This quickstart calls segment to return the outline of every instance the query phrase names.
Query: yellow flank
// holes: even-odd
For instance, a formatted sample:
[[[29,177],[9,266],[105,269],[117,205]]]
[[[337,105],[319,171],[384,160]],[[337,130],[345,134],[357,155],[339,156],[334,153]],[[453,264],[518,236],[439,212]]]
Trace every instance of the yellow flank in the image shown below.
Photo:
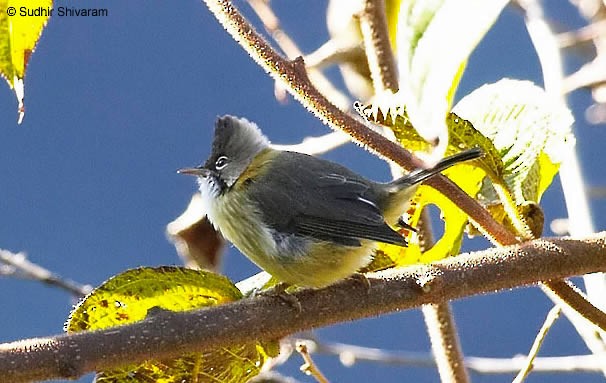
[[[261,261],[267,256],[263,256],[264,249],[269,252],[275,252],[275,245],[274,240],[269,229],[258,223],[262,222],[259,212],[256,209],[243,190],[237,190],[234,188],[230,192],[218,197],[213,204],[209,207],[208,216],[215,226],[219,227],[223,236],[231,242],[243,253],[262,268],[265,268]]]
[[[369,264],[378,243],[361,239],[362,245],[358,247],[345,246],[323,241],[316,241],[309,248],[305,255],[299,254],[274,258],[273,272],[268,269],[266,270],[279,279],[294,285],[318,288],[324,287],[351,276],[363,267]]]

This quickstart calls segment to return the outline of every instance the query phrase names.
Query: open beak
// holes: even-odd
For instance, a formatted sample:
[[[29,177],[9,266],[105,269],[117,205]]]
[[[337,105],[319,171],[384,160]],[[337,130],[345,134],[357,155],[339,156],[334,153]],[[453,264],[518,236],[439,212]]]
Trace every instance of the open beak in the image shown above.
[[[177,170],[177,173],[182,174],[196,176],[202,177],[206,177],[210,175],[211,171],[207,169],[198,167],[194,167],[196,168],[184,168]]]

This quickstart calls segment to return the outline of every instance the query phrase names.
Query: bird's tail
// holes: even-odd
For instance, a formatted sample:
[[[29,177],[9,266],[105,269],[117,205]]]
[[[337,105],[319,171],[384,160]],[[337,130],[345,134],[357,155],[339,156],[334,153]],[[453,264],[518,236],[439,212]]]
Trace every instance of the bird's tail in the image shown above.
[[[395,187],[400,188],[403,186],[411,186],[424,181],[458,163],[475,159],[482,156],[482,152],[478,147],[470,149],[454,154],[439,161],[434,167],[427,169],[419,169],[411,172],[398,179],[394,180],[390,184]]]

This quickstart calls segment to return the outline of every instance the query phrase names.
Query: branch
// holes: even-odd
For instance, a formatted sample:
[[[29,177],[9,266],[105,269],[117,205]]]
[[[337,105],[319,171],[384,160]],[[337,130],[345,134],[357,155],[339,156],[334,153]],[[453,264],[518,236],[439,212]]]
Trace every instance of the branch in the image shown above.
[[[328,379],[322,373],[314,362],[309,353],[307,346],[305,342],[297,342],[296,347],[297,352],[301,355],[305,363],[301,366],[300,370],[306,374],[314,377],[318,383],[329,383]]]
[[[523,367],[517,375],[512,383],[522,383],[534,367],[534,364],[539,351],[545,339],[547,334],[556,321],[559,317],[561,312],[561,307],[556,304],[549,312],[533,343]]]
[[[436,367],[436,361],[431,353],[396,351],[387,351],[382,349],[358,346],[347,344],[306,340],[311,352],[326,355],[337,355],[344,365],[350,367],[357,362],[371,362],[389,365],[434,368]],[[533,360],[533,373],[545,373],[602,372],[604,355],[591,355],[577,355],[554,357],[538,357]],[[466,357],[464,362],[467,369],[476,374],[509,374],[519,372],[526,362],[526,356],[518,355],[511,358],[495,358],[470,356]]]
[[[6,250],[0,249],[0,264],[6,264],[4,268],[0,267],[0,276],[17,276],[38,281],[48,285],[58,287],[77,297],[81,297],[86,295],[92,291],[91,285],[82,285],[76,282],[63,278],[44,268],[36,264],[29,261],[24,253],[13,253]]]
[[[339,131],[333,131],[333,132],[320,136],[315,136],[305,137],[300,144],[271,144],[273,149],[286,151],[294,151],[311,155],[318,155],[326,153],[346,143],[350,142],[349,136]]]
[[[566,48],[573,47],[578,44],[591,41],[604,35],[606,28],[606,20],[599,20],[582,27],[576,30],[561,33],[556,36],[560,48]]]
[[[297,291],[292,294],[301,304],[301,312],[279,299],[263,296],[205,309],[175,313],[164,311],[133,324],[102,330],[26,340],[0,345],[0,376],[7,381],[14,382],[59,378],[74,378],[91,371],[103,370],[151,359],[162,359],[175,357],[186,352],[209,350],[261,339],[276,339],[299,331],[383,314],[472,295],[533,284],[543,280],[559,279],[599,271],[606,271],[606,231],[581,240],[565,239],[541,239],[518,245],[459,255],[433,264],[387,270],[369,275],[370,288],[355,279],[348,279],[323,289],[316,290],[310,289]],[[606,323],[598,323],[602,328],[606,328]]]
[[[439,374],[442,382],[451,382],[461,383],[470,382],[464,361],[457,330],[451,308],[449,302],[440,302],[442,303],[427,304],[422,306],[422,311],[429,335]]]
[[[386,90],[394,92],[398,92],[398,80],[396,63],[392,52],[389,37],[384,0],[364,0],[364,10],[360,18],[360,26],[364,39],[365,49],[372,80],[376,95]]]

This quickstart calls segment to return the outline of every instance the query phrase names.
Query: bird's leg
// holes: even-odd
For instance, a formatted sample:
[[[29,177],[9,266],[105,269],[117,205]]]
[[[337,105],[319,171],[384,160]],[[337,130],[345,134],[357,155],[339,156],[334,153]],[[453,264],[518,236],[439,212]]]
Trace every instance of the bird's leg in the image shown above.
[[[397,225],[403,229],[410,230],[414,232],[417,232],[417,229],[413,227],[406,222],[404,220],[402,216],[400,216],[397,222]]]

